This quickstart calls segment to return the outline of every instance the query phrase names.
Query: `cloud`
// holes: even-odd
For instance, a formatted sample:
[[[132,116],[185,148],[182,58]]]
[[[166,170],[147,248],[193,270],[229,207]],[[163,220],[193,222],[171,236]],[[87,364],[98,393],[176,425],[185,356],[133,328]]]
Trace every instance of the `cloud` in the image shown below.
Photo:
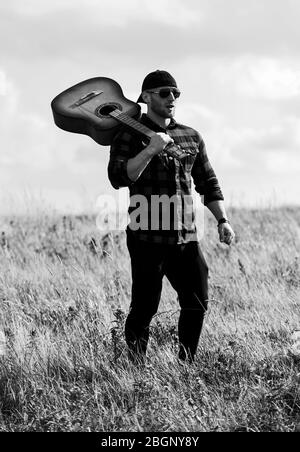
[[[9,88],[7,79],[6,75],[4,71],[0,71],[0,96],[5,96],[7,93]]]
[[[13,85],[13,83],[9,80],[5,71],[0,68],[0,100],[1,98],[0,106],[1,122],[6,125],[7,123],[7,117],[11,118],[11,116],[17,107],[17,99],[18,95],[17,91]]]
[[[150,22],[155,22],[163,24],[169,24],[179,28],[188,26],[199,22],[201,15],[195,13],[194,9],[191,9],[188,4],[184,4],[179,0],[160,0],[159,5],[151,0],[116,0],[112,3],[111,0],[85,0],[83,5],[83,0],[52,0],[48,1],[32,0],[26,0],[26,4],[21,0],[12,0],[9,4],[2,7],[5,10],[14,12],[22,16],[40,19],[44,16],[54,15],[58,18],[60,15],[64,18],[67,13],[73,14],[75,12],[79,19],[88,17],[91,25],[95,23],[105,25],[127,26],[134,22],[145,19]]]
[[[215,78],[225,86],[231,84],[241,95],[269,100],[279,100],[293,98],[300,95],[300,62],[286,58],[284,59],[266,58],[250,56],[246,56],[227,63],[225,66],[221,64],[217,65],[215,69]]]
[[[0,132],[2,144],[0,152],[0,159],[1,163],[6,165],[21,164],[42,167],[47,167],[51,161],[51,157],[48,148],[50,140],[45,141],[45,134],[47,127],[47,123],[38,115],[28,109],[28,111],[20,109],[20,92],[13,83],[9,80],[4,71],[0,71],[0,75],[2,90],[0,112],[1,112],[0,123]]]
[[[300,157],[299,152],[288,153],[284,151],[278,152],[270,152],[267,157],[266,162],[266,166],[267,170],[271,172],[280,175],[284,175],[282,174],[289,175],[294,174],[294,176],[299,175],[300,169]]]
[[[300,143],[300,120],[297,118],[288,118],[279,123],[265,128],[255,129],[250,127],[246,128],[233,128],[225,125],[218,130],[218,134],[214,131],[208,135],[218,167],[222,169],[238,168],[243,171],[256,173],[257,177],[259,174],[276,173],[292,174],[299,171],[300,157],[299,151]]]
[[[138,54],[139,66],[145,66],[150,60],[168,63],[172,61],[177,63],[192,55],[200,58],[227,57],[249,54],[284,56],[297,54],[300,49],[300,30],[297,19],[300,12],[300,3],[287,0],[283,8],[281,0],[241,2],[232,0],[209,0],[183,2],[179,0],[160,0],[159,3],[150,0],[110,1],[87,0],[83,5],[82,0],[68,1],[50,1],[30,0],[26,1],[17,0],[1,5],[1,15],[0,42],[5,42],[1,54],[8,59],[17,54],[20,59],[46,58],[79,61],[85,64],[97,59],[99,67],[104,66],[107,55],[117,55],[121,64],[127,60],[127,64],[134,64]]]

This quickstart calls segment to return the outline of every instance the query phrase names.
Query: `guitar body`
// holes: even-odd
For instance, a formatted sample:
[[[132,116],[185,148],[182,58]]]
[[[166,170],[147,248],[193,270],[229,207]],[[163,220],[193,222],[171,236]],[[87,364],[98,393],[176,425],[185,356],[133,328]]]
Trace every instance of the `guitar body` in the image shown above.
[[[119,121],[112,117],[110,113],[116,109],[130,117],[136,119],[140,118],[140,106],[136,103],[124,97],[122,90],[119,84],[110,78],[102,77],[97,77],[86,80],[75,85],[62,92],[52,100],[51,105],[55,124],[60,128],[67,131],[77,133],[88,135],[99,144],[104,145],[110,145],[115,135],[119,130],[121,125]]]
[[[136,103],[124,97],[122,90],[119,84],[110,78],[102,77],[96,77],[84,81],[77,84],[62,92],[52,100],[51,105],[55,124],[62,129],[71,132],[88,135],[99,144],[104,145],[110,145],[114,137],[119,130],[122,124],[139,134],[149,141],[154,133],[153,131],[138,121],[141,111],[140,106]],[[168,154],[173,158],[180,160],[184,159],[187,155],[194,154],[196,150],[184,149],[179,145],[174,143],[169,143],[162,152],[162,154]]]

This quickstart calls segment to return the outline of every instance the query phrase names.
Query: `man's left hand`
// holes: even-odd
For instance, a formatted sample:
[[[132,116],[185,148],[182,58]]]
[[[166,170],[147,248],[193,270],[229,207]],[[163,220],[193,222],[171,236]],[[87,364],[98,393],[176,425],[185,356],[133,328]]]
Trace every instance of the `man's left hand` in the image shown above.
[[[218,226],[219,238],[221,243],[222,242],[230,246],[233,241],[235,236],[235,234],[232,228],[229,223],[223,223]]]

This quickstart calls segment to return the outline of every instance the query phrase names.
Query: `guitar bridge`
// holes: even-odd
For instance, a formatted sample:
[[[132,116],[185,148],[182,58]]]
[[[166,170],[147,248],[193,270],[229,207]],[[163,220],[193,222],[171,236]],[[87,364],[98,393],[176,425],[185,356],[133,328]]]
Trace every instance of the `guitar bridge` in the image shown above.
[[[84,95],[69,107],[70,108],[75,108],[94,98],[103,93],[103,91],[93,91]]]

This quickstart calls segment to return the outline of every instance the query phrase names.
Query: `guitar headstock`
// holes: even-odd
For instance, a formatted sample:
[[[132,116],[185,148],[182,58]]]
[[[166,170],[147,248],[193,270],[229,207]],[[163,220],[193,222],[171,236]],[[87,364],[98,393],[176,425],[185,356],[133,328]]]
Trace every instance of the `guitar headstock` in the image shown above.
[[[189,155],[196,155],[197,151],[191,150],[185,150],[178,145],[173,143],[167,146],[166,146],[163,152],[167,154],[180,161],[187,157]]]

